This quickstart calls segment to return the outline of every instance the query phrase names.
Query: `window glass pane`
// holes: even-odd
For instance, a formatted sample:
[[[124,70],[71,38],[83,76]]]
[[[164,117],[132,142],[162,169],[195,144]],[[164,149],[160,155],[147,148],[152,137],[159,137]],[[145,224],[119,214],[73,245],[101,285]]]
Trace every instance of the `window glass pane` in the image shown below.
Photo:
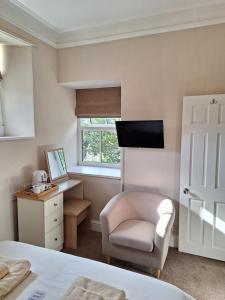
[[[100,145],[101,133],[100,131],[90,130],[82,130],[82,161],[85,162],[101,162]]]
[[[115,121],[119,121],[121,119],[119,118],[107,118],[106,121],[107,119],[107,124],[114,124],[115,126]]]
[[[115,125],[115,121],[119,121],[121,119],[119,118],[80,118],[80,121],[81,127],[85,127],[94,126],[96,127],[97,125],[104,126],[114,127]]]
[[[118,164],[120,161],[120,150],[118,145],[117,136],[116,132],[108,131],[102,131],[102,162],[105,163],[114,164]]]
[[[108,165],[120,164],[120,150],[118,144],[117,137],[115,129],[115,121],[122,119],[118,118],[113,118],[80,118],[81,134],[81,143],[80,147],[82,154],[81,158],[83,163],[87,165],[93,163],[99,165],[110,164]],[[83,128],[88,127],[90,128]]]
[[[81,126],[91,126],[91,119],[89,118],[80,118],[80,122]]]
[[[100,124],[107,124],[106,119],[107,118],[91,118],[91,124],[95,125]]]

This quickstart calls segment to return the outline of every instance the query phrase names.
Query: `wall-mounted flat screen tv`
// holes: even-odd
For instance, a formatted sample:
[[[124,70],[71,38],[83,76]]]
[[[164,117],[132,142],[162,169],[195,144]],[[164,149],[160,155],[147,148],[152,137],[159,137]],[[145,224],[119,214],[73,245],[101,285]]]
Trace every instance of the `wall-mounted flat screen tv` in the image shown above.
[[[152,148],[164,148],[164,143],[163,120],[145,120],[143,121],[116,121],[116,126],[118,141],[120,147],[131,147]]]

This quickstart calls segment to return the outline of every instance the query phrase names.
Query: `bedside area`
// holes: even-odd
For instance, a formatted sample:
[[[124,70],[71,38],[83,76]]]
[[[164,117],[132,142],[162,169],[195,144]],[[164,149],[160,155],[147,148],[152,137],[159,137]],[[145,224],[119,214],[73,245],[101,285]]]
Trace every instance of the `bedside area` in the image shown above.
[[[19,240],[21,242],[56,250],[62,250],[64,242],[64,224],[63,220],[64,210],[64,206],[68,202],[64,198],[64,193],[67,191],[72,191],[73,195],[73,207],[80,207],[80,201],[84,201],[86,203],[83,199],[83,192],[82,181],[70,179],[58,184],[58,189],[55,191],[37,199],[33,199],[28,197],[24,197],[22,193],[18,194],[17,200],[18,212],[18,218]],[[76,228],[71,228],[70,232],[76,233]]]

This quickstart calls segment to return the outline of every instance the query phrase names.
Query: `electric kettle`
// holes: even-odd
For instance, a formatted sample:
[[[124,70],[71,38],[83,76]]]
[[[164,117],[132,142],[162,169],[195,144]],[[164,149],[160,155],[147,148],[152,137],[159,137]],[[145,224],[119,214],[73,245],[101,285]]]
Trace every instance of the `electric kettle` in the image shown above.
[[[47,183],[48,176],[46,172],[47,171],[41,170],[37,170],[33,172],[33,176],[32,185],[37,185],[43,183]]]

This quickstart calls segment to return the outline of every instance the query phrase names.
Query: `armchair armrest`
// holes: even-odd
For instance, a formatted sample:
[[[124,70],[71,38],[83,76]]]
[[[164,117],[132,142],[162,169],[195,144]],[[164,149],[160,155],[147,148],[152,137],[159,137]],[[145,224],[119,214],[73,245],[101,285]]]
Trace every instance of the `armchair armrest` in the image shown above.
[[[159,218],[156,226],[155,241],[154,241],[159,250],[163,248],[163,246],[167,240],[167,236],[170,235],[172,226],[175,218],[175,211],[174,206],[171,200],[169,199],[164,199],[160,204],[157,210],[158,214],[159,214]]]
[[[159,269],[162,269],[166,259],[168,251],[171,233],[172,226],[175,218],[175,210],[173,209],[174,210],[170,213],[166,213],[161,215],[156,226],[155,239],[154,237],[155,250],[159,259],[158,261],[159,265]]]
[[[155,241],[155,245],[160,249],[164,248],[163,247],[164,242],[168,234],[170,235],[172,226],[174,221],[175,213],[176,212],[174,212],[170,214],[168,213],[161,215],[158,222],[156,226]]]

